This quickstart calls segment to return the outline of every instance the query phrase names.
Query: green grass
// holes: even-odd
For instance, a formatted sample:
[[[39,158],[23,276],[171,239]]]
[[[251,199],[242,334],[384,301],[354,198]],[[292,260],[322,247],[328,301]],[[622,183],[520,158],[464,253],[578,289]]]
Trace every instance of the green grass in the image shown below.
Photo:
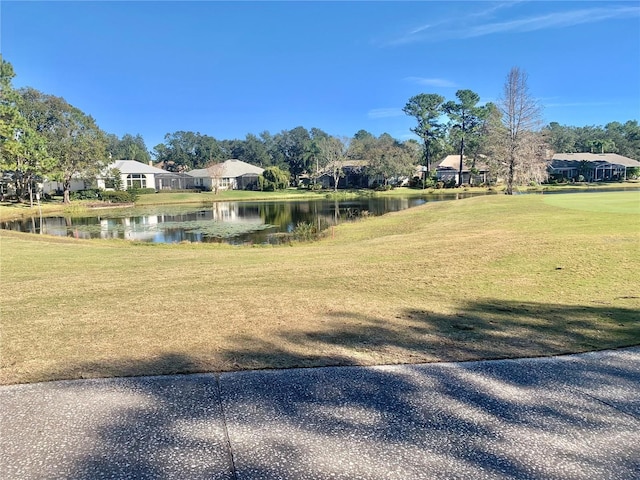
[[[579,193],[568,195],[550,195],[545,197],[545,203],[552,206],[590,212],[617,213],[633,214],[637,215],[640,214],[640,190],[633,192],[615,192]]]
[[[135,205],[151,205],[185,203],[205,203],[216,201],[263,201],[292,199],[315,198],[324,194],[307,190],[300,190],[291,188],[285,190],[270,192],[235,190],[221,190],[216,194],[212,192],[203,192],[199,193],[187,192],[176,193],[166,192],[161,192],[154,194],[150,194],[140,195]]]
[[[637,192],[586,195],[584,200],[573,200],[574,194],[547,197],[543,195],[478,197],[454,202],[440,202],[336,227],[334,236],[315,243],[276,247],[236,247],[205,244],[161,245],[134,244],[123,241],[87,241],[0,231],[1,344],[0,384],[70,378],[329,365],[368,365],[547,355],[640,344],[640,279],[636,273],[640,245],[639,214],[626,206],[637,198]],[[565,208],[570,203],[605,202],[608,210]]]

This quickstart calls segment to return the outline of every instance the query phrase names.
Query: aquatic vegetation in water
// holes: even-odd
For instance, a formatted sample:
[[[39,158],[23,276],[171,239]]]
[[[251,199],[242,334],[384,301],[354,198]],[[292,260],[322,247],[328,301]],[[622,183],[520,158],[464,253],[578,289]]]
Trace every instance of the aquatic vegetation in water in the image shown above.
[[[175,229],[180,229],[193,234],[198,234],[208,237],[219,238],[223,239],[236,237],[244,234],[273,228],[276,226],[269,224],[263,224],[248,222],[185,221],[181,222],[174,221],[155,223],[151,224],[145,223],[133,223],[127,224],[118,222],[110,221],[107,226],[98,224],[92,225],[79,225],[67,228],[68,232],[85,232],[91,234],[98,234],[105,231],[112,233],[139,232],[157,232]]]

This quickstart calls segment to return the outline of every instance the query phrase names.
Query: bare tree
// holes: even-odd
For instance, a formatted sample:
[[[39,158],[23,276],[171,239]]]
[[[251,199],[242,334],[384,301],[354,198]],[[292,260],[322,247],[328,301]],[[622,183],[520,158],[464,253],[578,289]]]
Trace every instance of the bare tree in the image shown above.
[[[544,141],[540,131],[542,124],[542,117],[540,103],[529,93],[527,73],[514,66],[510,71],[506,79],[502,96],[497,103],[497,115],[491,122],[491,148],[492,158],[496,165],[498,172],[506,177],[506,194],[511,195],[515,184],[525,183],[529,181],[540,181],[544,179],[545,172],[544,149]]]
[[[206,167],[208,174],[211,179],[212,185],[212,190],[216,196],[219,192],[219,190],[222,185],[222,181],[224,169],[224,163],[212,163]]]
[[[319,157],[324,167],[325,171],[330,171],[334,181],[334,191],[337,191],[339,179],[345,175],[343,169],[349,153],[350,141],[349,137],[327,137],[322,138],[318,141]]]

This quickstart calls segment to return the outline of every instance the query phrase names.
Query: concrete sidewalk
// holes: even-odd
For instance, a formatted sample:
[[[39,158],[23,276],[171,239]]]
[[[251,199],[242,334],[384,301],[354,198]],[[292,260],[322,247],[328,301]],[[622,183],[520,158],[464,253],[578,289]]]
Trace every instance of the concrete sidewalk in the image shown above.
[[[554,358],[399,366],[327,368],[71,381],[0,387],[0,478],[14,479],[398,479],[640,479],[640,347]]]

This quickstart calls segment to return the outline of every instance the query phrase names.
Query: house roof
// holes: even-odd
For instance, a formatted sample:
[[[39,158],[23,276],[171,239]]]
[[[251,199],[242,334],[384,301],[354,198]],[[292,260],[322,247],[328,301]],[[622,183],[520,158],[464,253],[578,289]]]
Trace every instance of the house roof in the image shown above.
[[[435,165],[436,170],[454,170],[457,172],[459,168],[460,159],[460,155],[448,155],[442,160]],[[465,156],[463,158],[463,172],[468,172],[470,168],[468,161],[470,164],[471,159]],[[476,161],[476,168],[479,170],[486,170],[487,168],[486,164],[481,161]]]
[[[132,160],[118,160],[108,166],[107,169],[112,169],[116,168],[123,174],[163,174],[168,172],[161,169],[147,164]]]
[[[556,168],[561,167],[566,167],[575,166],[583,161],[592,162],[603,162],[620,165],[627,167],[640,167],[640,162],[635,160],[618,154],[610,153],[599,154],[595,153],[555,153],[552,158],[552,166]]]
[[[223,178],[235,178],[249,174],[260,175],[264,172],[263,168],[235,159],[230,159],[211,167],[222,166],[219,176]],[[212,171],[208,168],[203,169],[197,169],[186,172],[189,176],[196,177],[208,178],[212,176]]]

